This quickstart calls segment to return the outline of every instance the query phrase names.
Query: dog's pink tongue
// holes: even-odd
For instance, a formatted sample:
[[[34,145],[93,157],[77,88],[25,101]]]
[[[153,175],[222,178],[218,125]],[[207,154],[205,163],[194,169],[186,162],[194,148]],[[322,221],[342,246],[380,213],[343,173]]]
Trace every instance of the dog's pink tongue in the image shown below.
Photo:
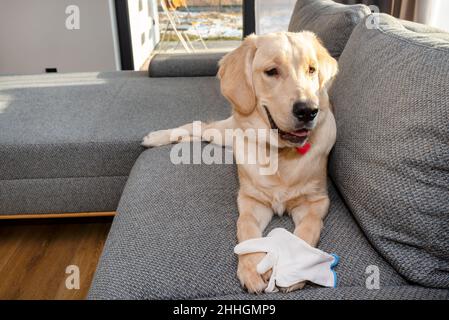
[[[309,133],[308,130],[302,129],[301,130],[297,130],[297,131],[290,132],[290,134],[300,137],[303,137],[308,136]]]

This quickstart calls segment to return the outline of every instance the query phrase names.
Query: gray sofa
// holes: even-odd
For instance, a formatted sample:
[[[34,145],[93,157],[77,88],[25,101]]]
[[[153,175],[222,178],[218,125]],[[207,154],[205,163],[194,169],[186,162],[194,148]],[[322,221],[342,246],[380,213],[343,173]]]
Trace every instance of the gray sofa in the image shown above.
[[[228,112],[227,102],[221,96],[219,86],[214,77],[198,77],[193,81],[189,78],[176,77],[168,78],[149,78],[145,72],[114,72],[100,73],[22,76],[0,77],[0,215],[61,213],[98,212],[115,211],[131,168],[143,149],[140,145],[141,139],[150,130],[182,124],[197,118],[204,120],[227,116]]]
[[[325,0],[299,0],[292,15],[290,31],[310,30],[316,32],[339,62],[340,72],[330,92],[338,128],[337,141],[329,162],[329,192],[331,203],[318,248],[340,255],[337,288],[324,288],[308,285],[302,290],[287,294],[250,295],[241,288],[235,275],[237,261],[232,249],[236,242],[236,197],[238,185],[235,165],[175,165],[170,162],[171,145],[144,151],[138,143],[148,131],[176,126],[194,120],[222,119],[231,112],[227,102],[220,96],[217,78],[209,77],[176,77],[186,74],[165,64],[171,77],[161,77],[161,68],[156,68],[156,79],[134,72],[34,77],[13,77],[0,79],[0,100],[5,109],[0,114],[0,126],[6,134],[0,136],[0,212],[21,213],[75,211],[105,211],[118,209],[89,293],[89,299],[449,299],[449,52],[449,38],[441,31],[382,15],[376,28],[366,28],[369,11],[364,5],[346,6]],[[289,217],[273,219],[267,230],[280,226],[292,230]],[[379,288],[370,286],[373,274],[379,276]]]

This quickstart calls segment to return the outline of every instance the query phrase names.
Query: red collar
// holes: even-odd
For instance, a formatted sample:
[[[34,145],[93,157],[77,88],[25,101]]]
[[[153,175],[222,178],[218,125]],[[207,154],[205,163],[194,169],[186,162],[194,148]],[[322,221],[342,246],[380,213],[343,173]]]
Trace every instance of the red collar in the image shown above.
[[[308,142],[306,143],[301,147],[297,147],[296,150],[299,154],[304,155],[310,150],[311,146],[312,145]]]

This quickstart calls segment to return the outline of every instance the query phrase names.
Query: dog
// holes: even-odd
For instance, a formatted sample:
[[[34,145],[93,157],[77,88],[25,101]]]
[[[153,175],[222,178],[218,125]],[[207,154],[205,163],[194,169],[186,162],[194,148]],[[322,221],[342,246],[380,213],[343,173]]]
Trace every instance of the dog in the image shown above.
[[[275,130],[278,139],[274,149],[278,158],[277,172],[269,175],[261,175],[256,164],[237,164],[240,187],[237,200],[239,213],[237,224],[237,242],[260,237],[274,214],[281,215],[288,212],[295,225],[294,234],[313,246],[317,245],[325,216],[329,207],[329,199],[327,191],[327,159],[336,139],[336,125],[327,91],[338,70],[338,63],[328,52],[314,33],[304,31],[298,33],[282,32],[259,35],[251,35],[245,38],[238,48],[224,56],[219,63],[218,75],[222,93],[232,105],[232,116],[224,120],[206,124],[198,136],[194,136],[192,123],[178,128],[183,130],[184,134],[176,138],[175,142],[193,138],[224,144],[205,132],[223,132],[227,129],[268,129]],[[257,265],[266,253],[239,255],[237,275],[242,285],[249,293],[263,293],[271,274],[271,270],[260,276],[256,270]],[[173,129],[152,132],[145,137],[142,144],[148,148],[173,143]],[[290,287],[280,289],[287,292],[300,289],[305,285],[301,282]],[[304,154],[298,153],[298,147],[310,146],[310,150]]]

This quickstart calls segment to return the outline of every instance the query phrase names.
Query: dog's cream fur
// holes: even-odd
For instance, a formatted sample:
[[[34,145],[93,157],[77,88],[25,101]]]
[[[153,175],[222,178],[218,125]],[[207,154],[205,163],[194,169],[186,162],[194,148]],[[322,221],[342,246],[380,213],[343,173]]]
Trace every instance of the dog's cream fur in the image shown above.
[[[244,40],[240,47],[225,56],[220,63],[219,75],[222,93],[233,105],[233,114],[230,118],[206,125],[201,139],[210,141],[214,138],[206,135],[206,131],[211,128],[222,132],[226,129],[237,128],[244,129],[271,129],[270,123],[265,108],[267,108],[276,124],[282,131],[291,132],[297,130],[297,119],[293,116],[292,107],[296,101],[307,101],[319,107],[319,112],[307,139],[313,145],[308,153],[300,156],[295,149],[296,145],[286,140],[279,139],[277,148],[278,156],[278,171],[272,175],[260,175],[257,165],[238,164],[240,187],[238,198],[239,218],[237,224],[237,237],[239,242],[249,239],[261,237],[263,231],[275,213],[281,215],[285,212],[291,215],[295,225],[294,233],[313,246],[318,243],[323,220],[327,213],[329,205],[326,182],[327,157],[336,139],[336,127],[327,92],[329,84],[337,72],[337,63],[320,43],[314,34],[309,32],[293,33],[282,32],[259,36],[251,35]],[[239,256],[237,275],[243,285],[249,292],[260,293],[266,288],[270,272],[260,276],[256,271],[256,266],[265,254],[260,253]],[[151,147],[170,143],[171,130],[163,130],[150,133],[144,140],[143,145]],[[305,283],[300,283],[292,287],[282,289],[289,291],[302,288]],[[279,71],[276,76],[267,76],[266,71],[274,68]],[[186,129],[192,136],[192,123],[180,128]]]

